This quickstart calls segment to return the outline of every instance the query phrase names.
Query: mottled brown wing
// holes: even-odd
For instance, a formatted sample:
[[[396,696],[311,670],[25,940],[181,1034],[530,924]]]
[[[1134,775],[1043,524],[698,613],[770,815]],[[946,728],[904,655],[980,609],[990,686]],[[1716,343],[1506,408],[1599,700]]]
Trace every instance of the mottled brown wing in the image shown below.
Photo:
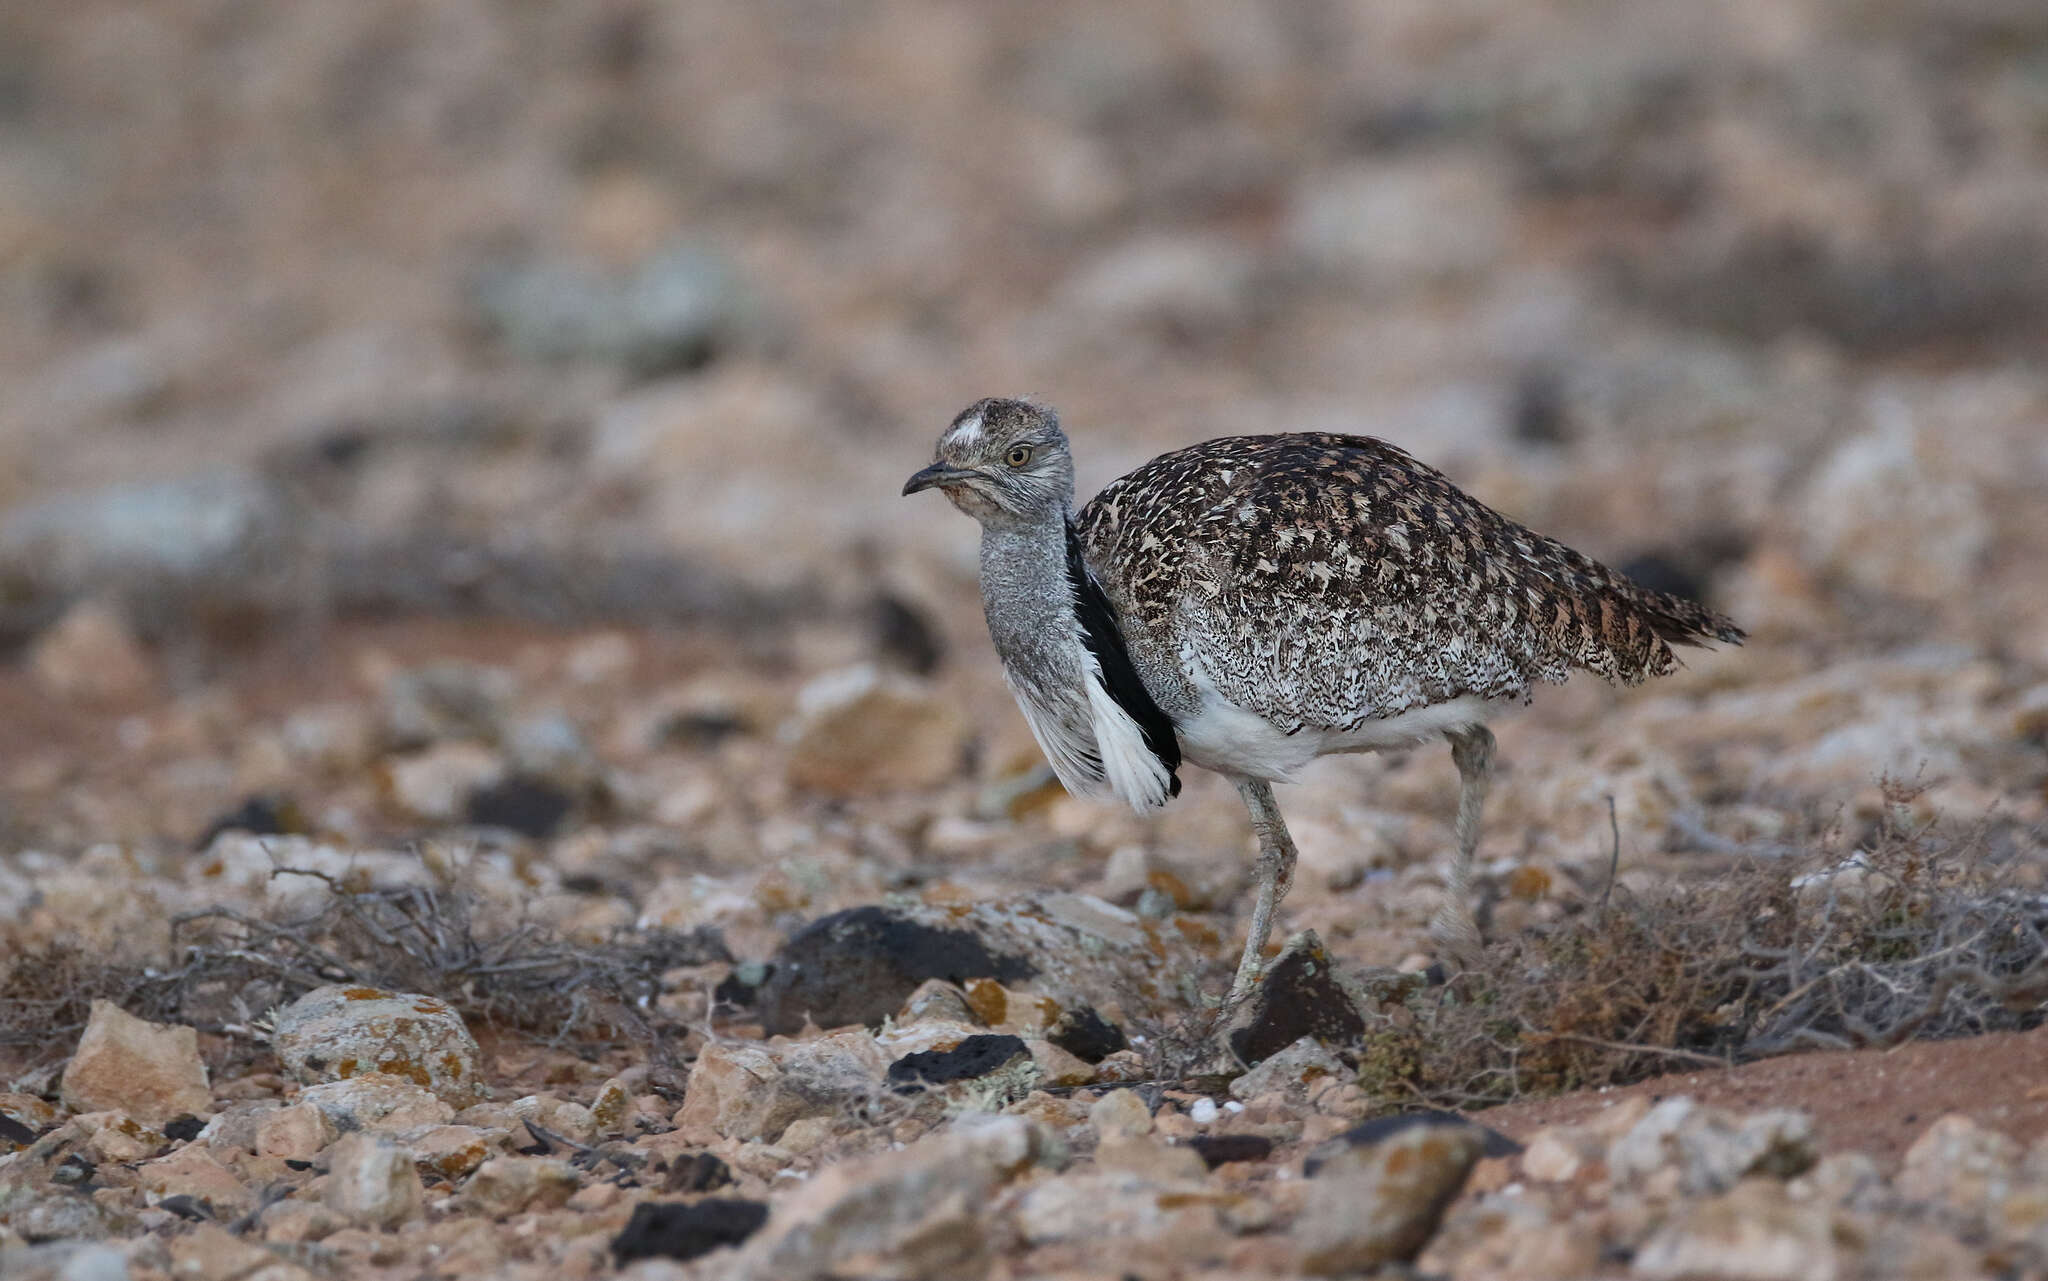
[[[1342,729],[1468,694],[1492,698],[1525,698],[1535,681],[1562,681],[1575,666],[1632,684],[1676,667],[1667,640],[1740,639],[1731,623],[1692,603],[1648,592],[1579,553],[1501,517],[1395,446],[1371,438],[1306,434],[1224,438],[1159,458],[1104,489],[1079,518],[1091,559],[1122,586],[1122,603],[1158,635],[1174,638],[1184,665],[1204,671],[1222,695],[1285,728]]]

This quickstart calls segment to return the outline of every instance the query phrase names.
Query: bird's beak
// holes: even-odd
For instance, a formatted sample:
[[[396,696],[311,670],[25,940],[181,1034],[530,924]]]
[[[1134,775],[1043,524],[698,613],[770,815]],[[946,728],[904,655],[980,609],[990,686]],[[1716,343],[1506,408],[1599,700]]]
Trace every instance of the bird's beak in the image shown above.
[[[943,487],[964,482],[975,478],[977,474],[971,470],[955,468],[944,464],[936,463],[913,474],[904,485],[902,492],[905,496],[936,487]]]

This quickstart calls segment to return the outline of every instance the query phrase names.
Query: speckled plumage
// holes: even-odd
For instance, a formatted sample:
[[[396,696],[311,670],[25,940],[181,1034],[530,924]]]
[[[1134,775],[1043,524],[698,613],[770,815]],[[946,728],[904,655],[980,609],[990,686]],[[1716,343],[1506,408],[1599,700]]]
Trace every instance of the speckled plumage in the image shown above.
[[[1165,804],[1179,789],[1175,771],[1184,758],[1235,780],[1260,845],[1259,891],[1230,999],[1249,993],[1297,855],[1270,789],[1322,754],[1379,750],[1444,737],[1460,774],[1455,855],[1432,934],[1461,964],[1474,960],[1484,941],[1466,900],[1496,742],[1484,723],[1502,701],[1527,701],[1538,682],[1561,682],[1576,668],[1632,685],[1677,667],[1671,644],[1744,638],[1732,621],[1694,602],[1650,590],[1488,508],[1397,447],[1374,438],[1321,434],[1227,437],[1168,453],[1110,484],[1076,515],[1071,454],[1054,411],[1028,401],[988,399],[967,407],[939,439],[934,463],[910,478],[905,494],[935,487],[982,525],[981,584],[985,615],[1010,688],[1063,784],[1082,793],[1110,791],[1140,810]]]
[[[1446,477],[1384,440],[1331,434],[1223,437],[1164,455],[1106,486],[1076,518],[1087,556],[1133,636],[1132,648],[1159,663],[1158,649],[1169,646],[1183,671],[1199,662],[1220,694],[1290,734],[1304,728],[1340,730],[1464,696],[1526,701],[1537,682],[1562,682],[1575,667],[1632,685],[1676,668],[1670,643],[1742,639],[1733,622],[1692,601],[1651,592],[1564,545],[1514,523],[1456,488]]]

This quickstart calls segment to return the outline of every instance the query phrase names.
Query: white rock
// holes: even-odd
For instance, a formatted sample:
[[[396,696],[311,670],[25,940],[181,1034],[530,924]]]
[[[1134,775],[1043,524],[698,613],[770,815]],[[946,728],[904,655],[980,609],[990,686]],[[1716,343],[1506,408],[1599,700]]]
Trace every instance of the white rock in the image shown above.
[[[410,1154],[383,1136],[361,1133],[347,1135],[332,1146],[325,1196],[327,1206],[360,1227],[394,1228],[419,1217],[423,1210],[423,1191]]]

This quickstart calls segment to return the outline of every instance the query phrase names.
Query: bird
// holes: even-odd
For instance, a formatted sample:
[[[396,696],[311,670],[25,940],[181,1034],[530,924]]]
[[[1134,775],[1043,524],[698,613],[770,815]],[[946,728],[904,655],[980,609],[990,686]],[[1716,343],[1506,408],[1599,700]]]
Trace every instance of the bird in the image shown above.
[[[1453,863],[1429,937],[1466,969],[1483,956],[1483,940],[1469,902],[1471,870],[1497,746],[1487,721],[1579,669],[1628,686],[1677,670],[1673,645],[1740,644],[1746,635],[1731,619],[1691,599],[1653,590],[1496,512],[1396,445],[1374,437],[1320,432],[1225,436],[1166,453],[1111,482],[1077,511],[1073,455],[1056,410],[1031,398],[982,398],[961,411],[940,434],[931,463],[907,479],[904,496],[935,488],[980,525],[979,580],[985,618],[1007,685],[1060,784],[1076,795],[1114,797],[1145,813],[1179,795],[1183,766],[1203,766],[1236,784],[1259,847],[1251,924],[1225,1004],[1232,1007],[1257,989],[1276,909],[1290,888],[1297,853],[1272,791],[1322,755],[1390,750],[1446,739],[1460,779]]]

